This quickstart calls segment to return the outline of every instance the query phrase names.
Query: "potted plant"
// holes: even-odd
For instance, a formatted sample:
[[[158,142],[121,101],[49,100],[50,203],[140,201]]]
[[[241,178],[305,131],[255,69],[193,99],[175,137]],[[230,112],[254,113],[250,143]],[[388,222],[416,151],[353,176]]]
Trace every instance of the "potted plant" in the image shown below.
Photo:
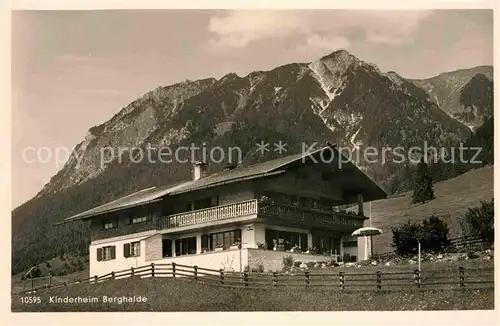
[[[318,250],[316,249],[318,248],[313,247],[309,247],[307,251],[306,250],[306,254],[316,254]]]
[[[301,251],[299,246],[298,245],[294,245],[290,250],[290,252],[299,252]]]
[[[265,243],[257,242],[257,248],[261,250],[265,250],[267,248],[267,244]]]
[[[230,249],[234,250],[235,249],[241,249],[241,242],[238,240],[236,240],[230,247]]]

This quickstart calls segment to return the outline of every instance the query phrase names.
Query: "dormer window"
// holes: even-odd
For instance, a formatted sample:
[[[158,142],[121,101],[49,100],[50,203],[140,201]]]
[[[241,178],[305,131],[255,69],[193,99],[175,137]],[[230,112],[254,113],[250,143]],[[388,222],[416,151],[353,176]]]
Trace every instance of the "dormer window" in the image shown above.
[[[140,223],[148,221],[147,220],[147,216],[139,216],[141,217],[136,217],[132,218],[132,224]]]
[[[116,220],[112,220],[106,219],[108,220],[103,220],[102,228],[105,229],[109,229],[116,228],[117,226],[117,222]]]

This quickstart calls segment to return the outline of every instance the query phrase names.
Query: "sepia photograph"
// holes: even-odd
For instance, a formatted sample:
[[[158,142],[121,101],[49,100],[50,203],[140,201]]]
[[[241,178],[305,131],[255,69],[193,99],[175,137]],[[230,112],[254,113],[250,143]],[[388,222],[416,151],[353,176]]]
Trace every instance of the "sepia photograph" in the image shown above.
[[[12,10],[11,15],[11,66],[12,128],[10,310],[14,315],[25,312],[195,312],[494,311],[494,67],[494,13],[492,8],[366,9],[327,8],[321,9],[156,9]]]

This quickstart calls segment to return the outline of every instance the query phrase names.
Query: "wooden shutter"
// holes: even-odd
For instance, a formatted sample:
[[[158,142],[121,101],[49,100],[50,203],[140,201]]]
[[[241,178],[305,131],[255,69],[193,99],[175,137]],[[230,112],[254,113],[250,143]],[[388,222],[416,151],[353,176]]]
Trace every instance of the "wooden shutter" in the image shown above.
[[[130,257],[130,245],[129,243],[125,243],[123,246],[124,256],[126,258]]]
[[[111,259],[115,259],[116,257],[116,246],[111,246]]]
[[[102,248],[97,248],[97,261],[102,261]]]
[[[113,228],[116,228],[118,224],[118,220],[116,219],[114,220],[113,220],[112,224],[113,222]]]

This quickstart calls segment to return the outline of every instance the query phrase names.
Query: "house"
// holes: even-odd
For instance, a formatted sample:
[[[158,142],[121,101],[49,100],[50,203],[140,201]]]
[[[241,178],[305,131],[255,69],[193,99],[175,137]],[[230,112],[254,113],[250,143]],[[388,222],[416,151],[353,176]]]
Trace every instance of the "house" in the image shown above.
[[[153,263],[175,263],[206,268],[241,271],[245,268],[275,270],[281,269],[283,257],[291,255],[302,262],[328,260],[333,255],[345,260],[354,260],[359,256],[357,239],[350,236],[355,229],[362,227],[366,218],[363,212],[363,202],[386,198],[387,194],[374,182],[351,162],[339,164],[337,158],[341,154],[333,144],[315,151],[288,156],[249,166],[237,166],[218,173],[208,175],[205,163],[195,163],[192,180],[159,188],[145,189],[65,219],[62,223],[80,220],[90,221],[91,229],[90,258],[90,275],[101,275],[111,272]],[[357,212],[350,212],[340,208],[355,205]]]

